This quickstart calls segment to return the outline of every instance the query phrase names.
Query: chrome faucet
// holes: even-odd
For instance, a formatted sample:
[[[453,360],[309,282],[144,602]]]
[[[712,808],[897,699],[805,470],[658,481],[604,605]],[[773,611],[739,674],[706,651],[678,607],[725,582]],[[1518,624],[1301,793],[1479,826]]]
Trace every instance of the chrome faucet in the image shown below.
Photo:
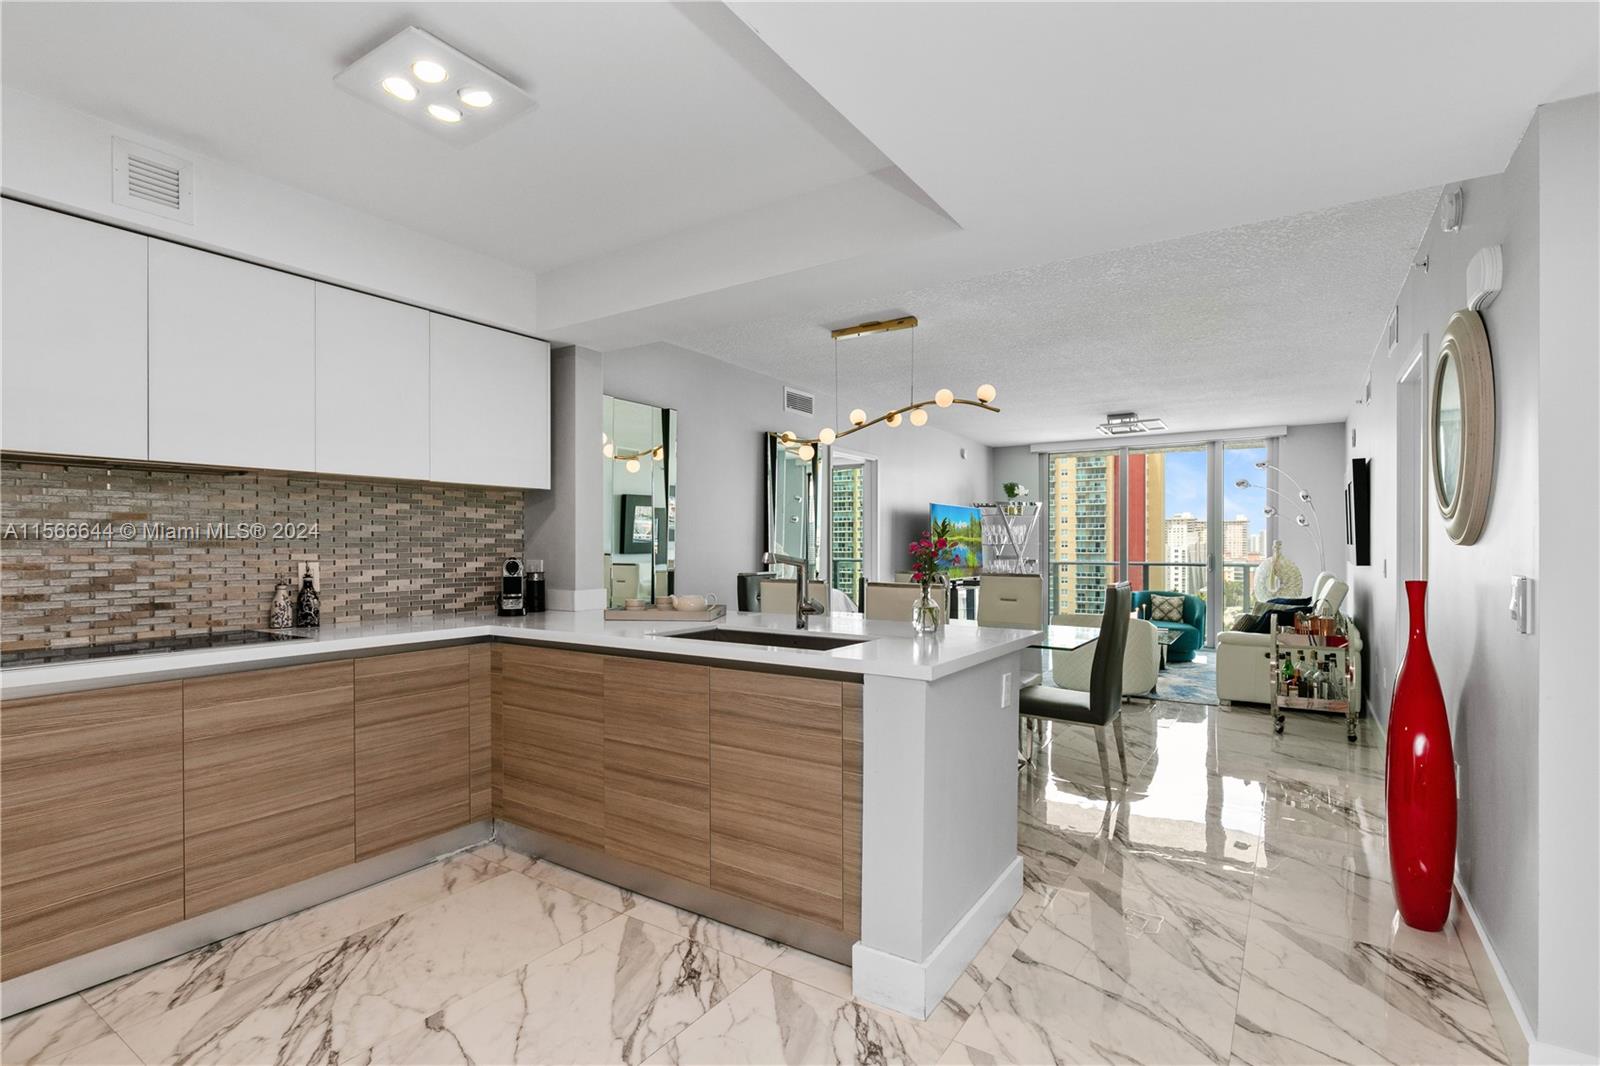
[[[813,473],[811,465],[807,463],[802,477],[801,506],[800,554],[798,558],[774,551],[767,552],[767,564],[779,563],[796,567],[796,630],[807,630],[807,617],[824,613],[824,605],[809,596],[810,548],[810,483]]]
[[[823,614],[825,609],[822,603],[810,597],[808,586],[809,560],[805,558],[806,552],[803,547],[802,556],[798,558],[779,553],[769,553],[769,561],[795,566],[797,572],[796,587],[796,628],[800,630],[807,629],[807,616]]]

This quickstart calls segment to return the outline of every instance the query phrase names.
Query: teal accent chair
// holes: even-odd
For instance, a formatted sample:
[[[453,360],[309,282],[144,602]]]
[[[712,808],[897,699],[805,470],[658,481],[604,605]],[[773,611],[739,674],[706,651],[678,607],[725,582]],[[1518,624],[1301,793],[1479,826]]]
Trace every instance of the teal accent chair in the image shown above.
[[[1202,645],[1206,627],[1206,605],[1204,600],[1197,596],[1162,590],[1142,590],[1133,593],[1132,601],[1135,610],[1141,618],[1146,616],[1149,600],[1152,595],[1184,596],[1183,622],[1159,621],[1151,619],[1152,624],[1159,628],[1179,631],[1180,637],[1167,648],[1167,662],[1191,662]]]

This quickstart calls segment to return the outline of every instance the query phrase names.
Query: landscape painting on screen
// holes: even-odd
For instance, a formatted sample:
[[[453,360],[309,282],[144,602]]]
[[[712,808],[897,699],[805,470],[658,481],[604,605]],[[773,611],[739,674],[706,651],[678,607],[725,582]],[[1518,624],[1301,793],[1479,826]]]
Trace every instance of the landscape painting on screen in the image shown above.
[[[948,521],[950,526],[948,537],[952,544],[953,563],[946,572],[951,579],[978,575],[981,567],[982,539],[982,527],[981,512],[976,508],[967,506],[932,504],[930,508],[930,528],[936,528],[941,521]]]

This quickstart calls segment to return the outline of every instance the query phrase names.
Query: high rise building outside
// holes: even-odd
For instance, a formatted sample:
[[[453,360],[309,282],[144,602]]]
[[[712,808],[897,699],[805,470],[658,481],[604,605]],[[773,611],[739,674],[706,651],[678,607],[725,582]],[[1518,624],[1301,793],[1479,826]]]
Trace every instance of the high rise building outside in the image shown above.
[[[1120,541],[1116,520],[1120,465],[1118,455],[1098,453],[1052,454],[1049,464],[1049,556],[1054,561],[1050,590],[1052,614],[1061,612],[1096,614],[1103,610],[1105,585],[1117,578],[1116,560]],[[1165,457],[1160,453],[1131,455],[1128,462],[1129,520],[1127,551],[1134,563],[1162,560],[1164,549]],[[1142,567],[1133,566],[1131,578],[1134,589],[1145,588]]]
[[[863,467],[859,465],[833,467],[831,474],[831,500],[830,547],[832,564],[831,585],[859,602],[864,559],[864,512]]]

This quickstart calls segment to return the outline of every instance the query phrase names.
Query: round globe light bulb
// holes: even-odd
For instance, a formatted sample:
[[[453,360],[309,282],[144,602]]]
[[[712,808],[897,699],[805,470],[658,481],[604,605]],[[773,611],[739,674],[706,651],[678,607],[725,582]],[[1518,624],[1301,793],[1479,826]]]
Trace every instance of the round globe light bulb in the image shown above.
[[[851,411],[849,415],[849,419],[852,425],[859,426],[863,425],[867,420],[867,415],[863,409],[857,408]]]
[[[893,429],[902,424],[902,417],[901,413],[897,412],[888,416],[885,420],[885,424]]]
[[[440,64],[431,60],[424,59],[414,62],[411,69],[414,76],[419,80],[428,84],[437,84],[447,79],[449,72]]]
[[[1296,524],[1302,527],[1309,527],[1309,522],[1305,515],[1301,514],[1296,516]]]
[[[657,446],[652,452],[652,458],[659,461],[664,458],[664,446]]]
[[[626,469],[628,473],[637,473],[641,468],[641,462],[636,458],[627,460]]]
[[[390,95],[404,102],[414,101],[418,95],[416,87],[403,77],[391,76],[381,82],[382,89]]]
[[[793,442],[797,439],[797,435],[792,431],[782,431],[779,436],[780,441],[786,444]]]
[[[1271,517],[1277,514],[1276,508],[1270,506],[1263,507],[1263,516]]]
[[[1239,479],[1235,481],[1235,486],[1242,489],[1251,487],[1248,479]]]
[[[986,383],[977,388],[976,397],[980,402],[987,404],[993,402],[997,395],[997,389],[991,384]]]
[[[436,104],[429,104],[426,111],[437,120],[449,124],[459,123],[462,118],[461,112],[446,105]]]
[[[803,444],[798,448],[797,453],[798,457],[804,461],[810,461],[815,457],[816,453],[814,447],[809,444]]]
[[[602,451],[606,458],[614,458],[615,454],[615,445],[608,440],[603,446]]]
[[[477,109],[485,108],[493,104],[493,97],[491,93],[481,88],[470,88],[458,91],[457,96],[464,105]]]
[[[954,395],[951,389],[945,388],[941,388],[936,393],[934,398],[936,405],[942,408],[947,408],[951,406],[954,400]]]
[[[831,428],[823,428],[818,435],[819,442],[824,445],[832,445],[836,439],[836,432]]]
[[[909,417],[911,425],[917,427],[924,426],[928,421],[929,417],[927,411],[921,408],[917,408],[910,412]]]

